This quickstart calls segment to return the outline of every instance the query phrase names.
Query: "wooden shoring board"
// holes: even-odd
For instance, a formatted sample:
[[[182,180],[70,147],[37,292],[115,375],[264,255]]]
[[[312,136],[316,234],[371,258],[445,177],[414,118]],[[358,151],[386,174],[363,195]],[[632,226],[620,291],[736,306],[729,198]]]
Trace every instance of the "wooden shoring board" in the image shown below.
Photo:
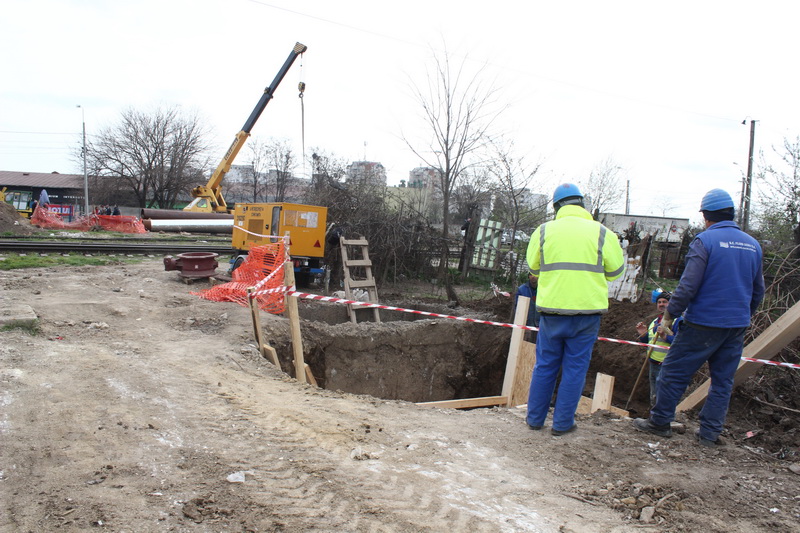
[[[351,289],[358,288],[364,288],[367,292],[369,302],[379,303],[376,284],[372,272],[372,263],[369,257],[368,241],[361,235],[358,239],[350,239],[340,238],[340,248],[342,260],[344,279],[344,287],[346,298],[355,299]],[[358,308],[348,303],[348,315],[353,323],[357,323],[357,312]],[[359,247],[361,258],[351,258],[347,247]],[[352,269],[364,269],[364,279],[355,279]],[[381,323],[379,309],[371,308],[376,323]]]
[[[293,348],[295,373],[296,379],[302,383],[306,383],[306,372],[303,351],[297,296],[287,294],[285,308],[290,324],[292,348]],[[285,282],[287,287],[295,287],[294,266],[291,261],[288,261],[284,264]]]
[[[517,371],[517,364],[519,357],[519,353],[525,330],[518,328],[513,328],[512,331],[501,394],[509,399],[509,406],[512,406],[513,397],[512,392],[516,377]],[[530,297],[519,296],[517,300],[517,305],[514,320],[514,325],[525,325],[527,319],[530,302]]]
[[[613,390],[615,380],[614,376],[606,375],[608,374],[598,373],[596,377],[594,392],[592,399],[591,410],[592,413],[598,410],[609,410],[611,405]]]
[[[532,373],[536,360],[536,344],[528,342],[523,340],[521,343],[516,366],[516,371],[510,400],[508,405],[511,407],[523,404],[527,404]]]
[[[592,413],[592,399],[583,395],[580,399],[578,407],[576,411],[577,414],[587,415]],[[612,406],[611,406],[606,410],[615,415],[622,417],[629,417],[630,415],[629,411]]]
[[[306,362],[304,365],[307,382],[316,387],[320,387],[319,386],[314,376],[310,367]]]
[[[786,346],[800,336],[800,301],[783,314],[757,337],[743,349],[743,357],[763,359],[771,359]],[[677,411],[685,411],[700,406],[706,399],[710,386],[710,380],[707,380],[696,389],[677,406]],[[738,386],[761,369],[764,364],[745,361],[741,361],[734,376],[734,387]]]
[[[262,357],[269,359],[279,370],[281,368],[276,350],[264,341],[263,331],[261,326],[259,309],[256,300],[250,297],[252,292],[254,292],[254,287],[247,288],[248,302],[251,312],[251,316],[254,329],[254,335]]]
[[[454,408],[459,409],[498,406],[505,405],[507,402],[507,397],[503,396],[492,396],[488,397],[483,397],[464,399],[424,402],[420,402],[415,405],[427,407]]]

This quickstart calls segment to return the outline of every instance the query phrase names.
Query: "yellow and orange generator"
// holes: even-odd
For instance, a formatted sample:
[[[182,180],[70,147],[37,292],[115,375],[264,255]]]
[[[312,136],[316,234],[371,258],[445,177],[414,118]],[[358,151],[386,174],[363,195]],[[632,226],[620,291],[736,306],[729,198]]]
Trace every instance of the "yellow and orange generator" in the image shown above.
[[[251,247],[276,242],[288,233],[289,239],[289,254],[293,262],[298,284],[306,284],[313,278],[324,273],[324,259],[327,215],[327,207],[290,203],[236,203],[234,210],[232,245],[236,252],[232,261],[232,271],[239,267]]]

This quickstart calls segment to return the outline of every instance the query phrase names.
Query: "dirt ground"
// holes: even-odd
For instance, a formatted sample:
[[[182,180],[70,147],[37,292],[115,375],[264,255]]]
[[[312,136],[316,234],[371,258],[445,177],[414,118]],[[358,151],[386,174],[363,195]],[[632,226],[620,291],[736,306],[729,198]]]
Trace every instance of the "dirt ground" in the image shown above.
[[[92,529],[120,532],[203,531],[397,531],[555,532],[708,531],[715,532],[798,531],[800,500],[797,423],[778,408],[764,414],[763,405],[741,404],[732,412],[726,446],[710,450],[697,446],[692,435],[697,425],[693,414],[682,417],[687,433],[661,440],[632,430],[631,422],[602,412],[579,418],[577,432],[561,437],[527,429],[522,409],[491,408],[460,411],[422,407],[409,402],[302,385],[261,358],[254,343],[250,313],[236,304],[208,302],[190,294],[199,285],[187,286],[156,257],[131,265],[0,271],[0,305],[28,304],[40,318],[39,333],[16,329],[0,331],[0,532],[81,531]],[[618,367],[619,402],[624,403],[641,362],[637,348],[598,343],[594,366]],[[261,314],[267,336],[281,344],[290,333],[286,318]],[[391,322],[340,327],[387,338],[406,325]],[[304,338],[328,327],[313,319],[317,303],[302,303]],[[630,313],[615,308],[604,321],[627,330],[631,318],[650,308],[645,306]],[[490,298],[483,307],[507,313],[508,304]],[[436,329],[442,319],[418,322],[415,327]],[[758,440],[780,432],[780,440]],[[757,433],[748,439],[744,427]]]

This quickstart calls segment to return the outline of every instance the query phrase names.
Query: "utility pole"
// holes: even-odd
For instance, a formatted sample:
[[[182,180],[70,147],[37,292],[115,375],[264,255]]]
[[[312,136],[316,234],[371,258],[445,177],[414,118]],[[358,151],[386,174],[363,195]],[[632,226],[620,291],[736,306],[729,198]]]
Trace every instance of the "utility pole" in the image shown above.
[[[83,162],[84,184],[84,215],[89,216],[89,203],[88,184],[87,161],[86,136],[85,117],[84,108],[80,105],[76,106],[82,110],[82,150]]]
[[[747,181],[740,169],[740,174],[742,174],[741,185],[742,183],[742,188],[740,196],[739,208],[737,212],[737,223],[741,228],[743,225],[743,217],[744,205],[746,190],[746,185]]]
[[[754,151],[755,120],[751,119],[750,125],[749,155],[747,172],[745,184],[744,207],[742,215],[742,230],[746,232],[749,228],[750,210],[752,179],[752,174]]]
[[[630,213],[630,180],[627,180],[626,189],[626,198],[625,211],[625,215],[629,215]]]

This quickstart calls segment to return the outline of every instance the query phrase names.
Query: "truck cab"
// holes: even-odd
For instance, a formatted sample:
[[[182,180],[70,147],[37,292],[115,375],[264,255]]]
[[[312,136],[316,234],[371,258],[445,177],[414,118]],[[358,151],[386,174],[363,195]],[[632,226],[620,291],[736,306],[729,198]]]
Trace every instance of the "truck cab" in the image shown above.
[[[29,191],[9,191],[4,187],[0,192],[0,200],[4,201],[12,205],[20,215],[26,218],[31,218],[33,209],[32,209],[31,204],[33,197],[33,193]]]

